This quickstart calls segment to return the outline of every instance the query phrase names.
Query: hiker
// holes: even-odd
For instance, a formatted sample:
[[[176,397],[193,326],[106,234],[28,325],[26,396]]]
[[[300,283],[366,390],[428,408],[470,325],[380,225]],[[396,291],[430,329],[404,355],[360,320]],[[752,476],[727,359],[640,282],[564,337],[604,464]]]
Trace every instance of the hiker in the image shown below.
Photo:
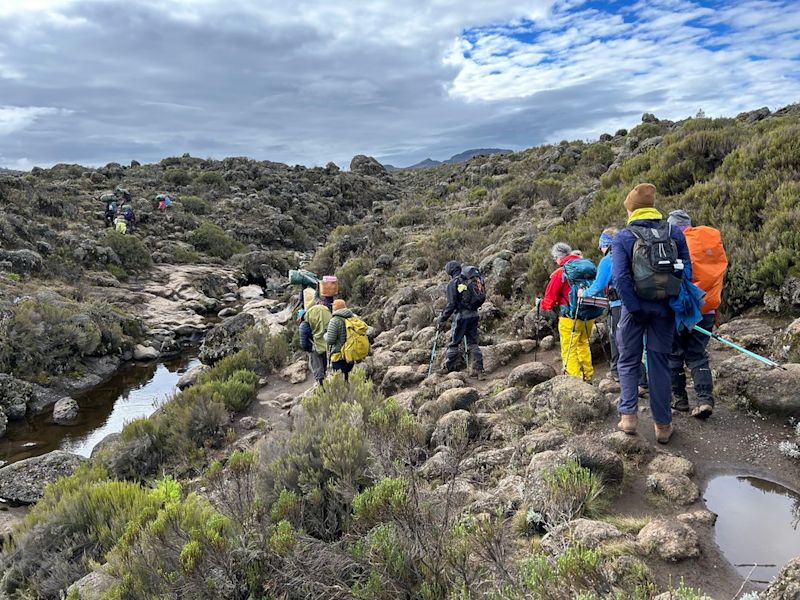
[[[615,338],[619,321],[622,303],[614,286],[612,275],[612,254],[611,249],[614,236],[618,233],[618,228],[610,227],[603,230],[599,238],[598,245],[600,251],[603,256],[597,267],[597,273],[594,283],[585,290],[579,290],[578,294],[583,297],[607,297],[609,309],[609,338],[611,354],[609,377],[615,381],[619,381],[617,369],[617,364],[619,353]]]
[[[666,444],[674,432],[670,402],[671,392],[671,374],[669,362],[676,325],[671,300],[681,295],[682,276],[691,277],[691,262],[684,235],[679,229],[670,225],[655,207],[655,186],[643,182],[632,189],[623,202],[628,215],[627,226],[614,237],[612,244],[612,277],[622,302],[622,308],[617,330],[617,342],[619,353],[617,367],[620,380],[621,392],[618,408],[620,418],[618,428],[628,434],[636,434],[638,423],[638,386],[643,354],[646,346],[650,404],[657,442]]]
[[[309,362],[311,370],[317,383],[321,386],[326,375],[328,358],[325,335],[327,331],[329,323],[332,317],[331,313],[325,305],[319,301],[305,312],[304,319],[309,327],[310,346],[309,353]]]
[[[171,198],[166,194],[160,194],[155,198],[158,202],[158,209],[164,214],[170,206],[171,206],[172,202]]]
[[[100,200],[105,203],[105,207],[104,218],[106,227],[112,227],[114,223],[114,219],[117,211],[117,198],[115,194],[108,192],[101,195]]]
[[[698,325],[707,331],[713,331],[716,319],[716,312],[720,304],[723,279],[728,263],[720,231],[708,226],[693,227],[690,216],[683,210],[676,210],[669,213],[668,222],[684,233],[691,260],[692,282],[705,292],[704,303],[701,309],[702,318]],[[690,410],[684,365],[690,369],[696,395],[696,401],[690,413],[696,418],[705,419],[712,415],[715,404],[713,394],[713,379],[706,347],[710,337],[692,329],[676,332],[670,358],[672,378],[672,408],[685,413]]]
[[[123,209],[122,213],[125,219],[128,233],[133,233],[135,225],[136,219],[134,211],[132,207],[127,206]]]
[[[367,328],[366,324],[347,307],[345,301],[337,298],[333,303],[333,313],[328,323],[324,338],[330,351],[331,369],[342,372],[346,381],[349,380],[349,374],[355,363],[366,357],[369,349],[369,343],[366,336]],[[319,305],[325,310],[324,305]]]
[[[445,273],[452,278],[447,287],[447,305],[435,322],[438,331],[439,327],[447,322],[450,317],[455,314],[451,329],[450,341],[446,349],[444,363],[439,372],[443,374],[455,371],[461,351],[462,340],[466,338],[467,350],[470,366],[469,375],[481,380],[485,379],[482,353],[478,344],[479,308],[486,299],[485,283],[478,269],[473,266],[468,266],[462,271],[462,265],[457,261],[451,260],[445,266]]]
[[[539,303],[539,309],[546,311],[558,311],[559,317],[558,324],[563,372],[571,376],[580,377],[589,383],[593,377],[593,368],[589,340],[595,319],[603,310],[594,306],[583,306],[579,295],[580,290],[588,288],[596,276],[596,268],[591,260],[579,257],[566,242],[557,242],[551,249],[551,257],[558,267],[551,275],[544,296]]]
[[[117,186],[114,193],[120,201],[120,204],[123,205],[126,203],[131,202],[132,197],[130,192],[126,189],[121,186]]]
[[[114,222],[116,232],[123,234],[127,234],[127,223],[124,215],[121,213],[115,217]]]

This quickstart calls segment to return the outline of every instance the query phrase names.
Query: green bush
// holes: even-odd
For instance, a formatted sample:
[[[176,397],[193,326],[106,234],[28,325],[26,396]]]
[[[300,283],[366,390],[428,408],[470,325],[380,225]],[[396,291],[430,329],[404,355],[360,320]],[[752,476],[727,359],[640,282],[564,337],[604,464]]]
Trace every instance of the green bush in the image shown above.
[[[113,231],[108,231],[105,236],[103,243],[114,251],[120,259],[125,270],[131,272],[139,272],[148,269],[152,266],[152,261],[151,254],[138,237],[134,235],[126,235]]]
[[[175,168],[168,168],[163,177],[166,182],[175,186],[185,186],[192,182],[192,177],[190,173],[183,169]]]
[[[286,363],[290,355],[288,337],[293,334],[287,329],[286,333],[270,334],[268,327],[256,325],[244,334],[243,341],[246,351],[252,356],[254,364],[253,369],[265,375],[271,374],[280,370]]]
[[[473,202],[482,200],[488,195],[488,191],[485,187],[477,186],[469,191],[468,195],[468,199]]]
[[[218,172],[204,172],[198,177],[198,181],[202,184],[206,186],[221,189],[228,187],[222,174]]]
[[[430,219],[430,211],[424,207],[420,206],[412,206],[414,207],[409,207],[391,216],[388,221],[389,225],[396,227],[404,227],[423,224],[428,222]]]
[[[189,237],[190,243],[201,252],[227,260],[235,254],[244,251],[244,246],[240,243],[229,236],[222,228],[215,224],[208,222],[203,222]]]
[[[174,253],[175,262],[178,264],[195,264],[201,262],[202,256],[197,252],[188,249],[182,246],[176,246]]]
[[[129,277],[128,272],[122,267],[118,265],[114,264],[109,264],[106,268],[109,273],[115,277],[118,281],[123,282],[127,281]]]
[[[571,460],[565,464],[558,465],[544,474],[537,493],[538,510],[542,515],[544,522],[549,525],[555,525],[568,522],[579,517],[596,515],[601,507],[601,495],[603,488],[597,476],[587,469],[580,466],[576,460]]]
[[[367,277],[374,266],[374,261],[368,257],[357,257],[349,259],[346,263],[336,270],[336,274],[340,288],[339,295],[346,298],[354,304],[365,304],[371,299],[373,287]]]
[[[197,196],[182,196],[179,201],[179,203],[185,211],[194,215],[203,215],[208,214],[211,210],[211,203]]]

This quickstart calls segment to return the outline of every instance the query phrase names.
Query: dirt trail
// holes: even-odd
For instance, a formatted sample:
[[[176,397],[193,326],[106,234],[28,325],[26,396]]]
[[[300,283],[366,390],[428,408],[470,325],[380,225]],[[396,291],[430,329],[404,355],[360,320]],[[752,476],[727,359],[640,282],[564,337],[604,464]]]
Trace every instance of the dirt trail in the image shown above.
[[[791,429],[785,420],[763,417],[730,407],[721,399],[712,417],[705,422],[682,413],[675,413],[676,434],[667,446],[656,444],[648,408],[640,414],[639,433],[656,452],[665,452],[686,458],[694,464],[695,470],[692,480],[703,490],[711,479],[720,475],[755,475],[778,482],[791,489],[800,489],[800,472],[792,461],[779,452],[777,444],[791,436]],[[714,599],[733,598],[743,582],[743,578],[724,557],[715,542],[713,527],[696,526],[702,553],[699,559],[672,563],[657,559],[647,560],[660,586],[678,585],[682,578],[688,586],[699,588]],[[645,481],[647,474],[646,461],[642,464],[627,463],[625,478],[611,507],[612,514],[656,517],[670,516],[705,508],[702,497],[691,506],[678,506],[654,499],[647,492]],[[240,416],[236,425],[237,433],[254,442],[264,436],[264,432],[248,432],[240,425],[243,417],[263,418],[274,427],[277,420],[289,420],[289,410],[297,398],[313,387],[314,383],[310,375],[303,383],[293,384],[276,375],[269,378],[268,384],[260,389],[257,400]],[[488,376],[484,382],[469,377],[466,384],[476,388],[483,395],[503,385],[509,373],[517,366],[534,361],[534,353],[520,355]],[[617,415],[612,413],[604,422],[595,425],[591,431],[599,438],[616,430]],[[537,361],[552,365],[559,373],[561,366],[558,350],[537,353]],[[712,352],[712,366],[733,353],[724,350]],[[608,370],[608,363],[597,363],[595,382],[599,382]],[[407,387],[404,391],[417,390],[418,386]],[[646,399],[640,402],[640,407],[649,405]],[[744,589],[758,589],[747,584]]]

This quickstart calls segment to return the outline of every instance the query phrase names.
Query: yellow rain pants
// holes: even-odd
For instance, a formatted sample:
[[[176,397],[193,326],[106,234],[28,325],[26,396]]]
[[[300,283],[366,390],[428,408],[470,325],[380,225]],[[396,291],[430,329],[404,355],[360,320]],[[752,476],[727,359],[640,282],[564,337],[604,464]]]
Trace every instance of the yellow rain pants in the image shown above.
[[[571,376],[580,377],[585,381],[591,381],[593,376],[593,370],[591,352],[589,342],[594,320],[575,320],[562,316],[559,319],[559,330],[562,362],[566,374]],[[575,330],[573,335],[573,324],[575,324]]]

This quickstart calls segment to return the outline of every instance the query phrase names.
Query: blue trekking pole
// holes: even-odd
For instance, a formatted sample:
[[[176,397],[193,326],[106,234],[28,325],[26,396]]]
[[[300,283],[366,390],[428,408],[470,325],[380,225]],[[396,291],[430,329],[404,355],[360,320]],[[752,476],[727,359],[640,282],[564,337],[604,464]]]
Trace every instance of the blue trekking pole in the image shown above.
[[[468,368],[468,346],[466,336],[462,339],[464,339],[465,367],[466,368]]]
[[[437,343],[439,335],[441,325],[437,321],[437,325],[434,337],[432,351],[427,376],[430,377],[432,372],[432,368],[436,357]]]
[[[742,353],[771,367],[786,370],[786,368],[776,362],[748,350],[743,347],[712,332],[695,325],[693,329],[716,340],[729,346]]]

